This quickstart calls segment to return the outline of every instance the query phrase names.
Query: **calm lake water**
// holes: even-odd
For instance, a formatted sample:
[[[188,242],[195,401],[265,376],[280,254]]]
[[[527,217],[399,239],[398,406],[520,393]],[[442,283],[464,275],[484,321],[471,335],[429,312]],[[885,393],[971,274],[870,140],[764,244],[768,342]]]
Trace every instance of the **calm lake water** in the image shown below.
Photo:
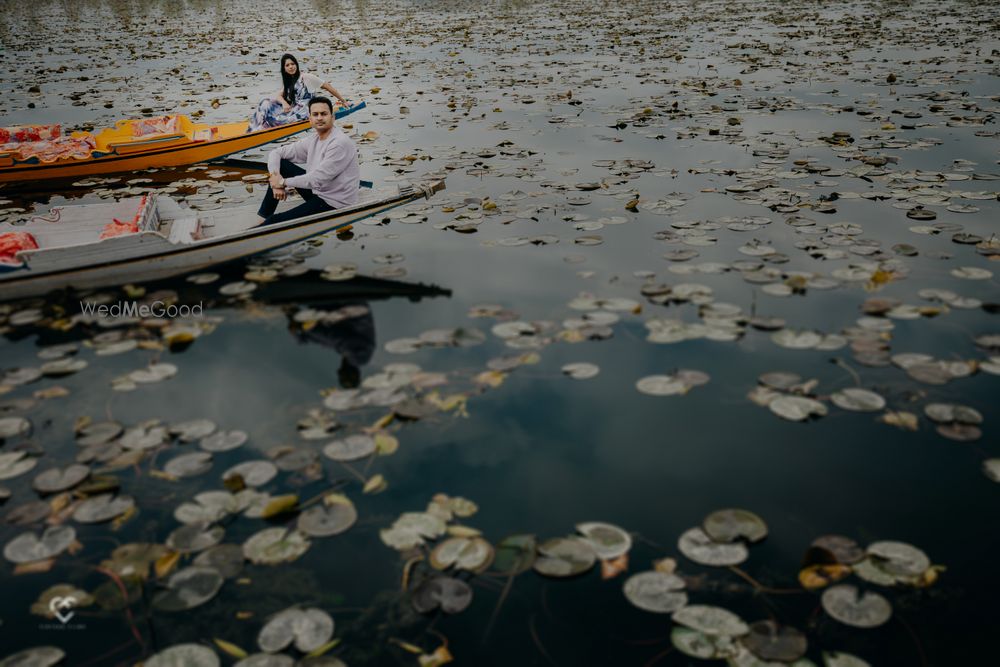
[[[204,307],[203,317],[174,321],[195,338],[183,341],[159,322],[74,317],[80,300],[44,299],[0,304],[0,419],[26,418],[31,430],[2,440],[0,456],[25,451],[36,467],[1,480],[0,543],[55,525],[73,526],[77,542],[36,573],[2,562],[0,656],[44,645],[62,649],[64,665],[133,665],[176,644],[198,643],[234,665],[220,639],[253,654],[270,615],[296,605],[329,613],[338,643],[321,663],[290,646],[266,664],[412,665],[444,644],[459,665],[686,665],[704,662],[671,645],[679,623],[631,604],[623,582],[673,557],[691,605],[721,606],[749,624],[770,619],[807,643],[802,664],[841,664],[829,652],[850,653],[872,665],[988,664],[995,652],[999,491],[997,302],[1000,74],[995,5],[959,2],[878,3],[649,2],[345,3],[184,2],[37,2],[1,12],[0,124],[61,123],[72,129],[100,128],[124,117],[201,112],[206,123],[239,120],[277,86],[277,58],[286,51],[366,109],[340,122],[359,144],[363,176],[389,192],[400,182],[447,178],[444,193],[338,236],[223,268],[205,285],[185,279],[89,295],[96,302],[154,298]],[[173,512],[202,491],[226,491],[223,474],[240,462],[275,459],[284,469],[256,489],[274,497],[295,493],[302,504],[334,491],[351,499],[358,521],[340,535],[313,537],[306,553],[275,566],[242,562],[215,594],[188,610],[166,612],[156,600],[170,575],[192,565],[198,549],[161,562],[161,578],[111,577],[106,561],[120,544],[165,544],[180,524]],[[600,563],[573,578],[547,577],[529,569],[511,580],[497,568],[444,573],[468,583],[473,600],[458,614],[414,611],[412,589],[433,573],[430,554],[447,536],[425,534],[422,547],[396,550],[384,535],[405,512],[424,512],[437,493],[474,502],[479,510],[448,522],[474,528],[494,547],[511,534],[567,538],[581,522],[606,521],[632,536],[626,571],[604,580]],[[798,579],[810,543],[823,535],[847,535],[863,549],[886,540],[913,546],[942,568],[932,585],[879,585],[855,573],[836,583],[875,593],[892,606],[892,618],[871,629],[841,623]],[[161,191],[208,212],[262,197],[251,171],[203,166],[0,192],[0,221],[14,222],[62,206]],[[82,418],[153,428],[202,419],[249,437],[186,477],[164,473],[167,462],[203,447],[168,437],[150,447],[109,445],[82,486],[44,495],[31,488],[39,472],[75,463]],[[679,536],[723,508],[744,508],[764,519],[768,532],[736,570],[696,562],[678,548]],[[109,475],[136,507],[113,522],[83,523],[68,514]],[[264,528],[298,526],[295,508],[268,519],[226,515],[222,544],[241,545]],[[43,615],[56,583],[98,595],[67,624]],[[329,443],[365,432],[380,434],[380,453],[342,464],[321,453]],[[152,364],[171,364],[177,373],[158,382],[122,383],[121,378]],[[770,400],[798,408],[808,396],[826,413],[799,421]],[[58,356],[87,363],[68,375],[45,365]],[[302,420],[328,418],[316,439],[303,438]],[[219,288],[244,280],[258,287],[246,295],[228,296]],[[574,379],[563,368],[582,361],[600,372]],[[706,374],[686,386],[675,383],[681,368]],[[771,664],[744,649],[732,664]],[[943,419],[935,403],[972,408]],[[349,392],[357,383],[369,404],[352,407]],[[759,380],[774,371],[795,374],[799,381]],[[117,582],[135,587],[126,607]]]

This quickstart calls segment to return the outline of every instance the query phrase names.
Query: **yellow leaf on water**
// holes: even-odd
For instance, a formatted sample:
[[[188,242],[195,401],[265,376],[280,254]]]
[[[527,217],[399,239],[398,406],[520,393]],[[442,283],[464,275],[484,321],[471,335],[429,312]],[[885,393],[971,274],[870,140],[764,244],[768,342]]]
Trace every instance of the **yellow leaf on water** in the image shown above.
[[[437,667],[452,662],[454,658],[446,646],[442,645],[435,650],[432,654],[423,654],[418,657],[418,661],[421,667]]]
[[[897,427],[901,429],[914,432],[918,430],[918,418],[916,414],[904,411],[888,411],[879,417],[880,422]]]
[[[28,574],[49,572],[55,564],[56,560],[54,557],[47,559],[18,564],[14,569],[14,575]]]
[[[341,505],[353,505],[352,501],[344,494],[336,493],[330,493],[323,496],[323,501],[326,506]]]
[[[292,510],[298,505],[299,498],[297,494],[285,494],[273,498],[264,508],[261,513],[261,518],[267,519]]]
[[[937,580],[940,573],[948,569],[942,565],[932,565],[919,576],[913,585],[919,588],[925,588],[934,584]]]
[[[379,94],[381,89],[378,87],[376,86],[371,88],[371,93],[373,94]]]
[[[62,397],[66,396],[70,394],[69,390],[60,386],[55,386],[35,391],[33,395],[35,399],[48,399]]]
[[[481,531],[475,528],[458,524],[447,525],[446,532],[453,537],[476,537],[481,535]]]
[[[390,638],[390,642],[395,644],[404,650],[410,653],[417,655],[421,655],[425,652],[421,648],[411,643],[398,639],[394,638]]]
[[[156,560],[154,564],[154,568],[157,578],[165,578],[176,566],[180,558],[180,552],[169,552]]]
[[[370,427],[372,431],[378,431],[385,428],[393,421],[394,417],[394,413],[390,412],[380,418]]]
[[[626,553],[614,559],[601,560],[601,577],[605,580],[613,578],[628,570],[628,554]]]
[[[246,651],[240,647],[230,642],[217,638],[213,638],[213,641],[218,648],[228,655],[238,659],[243,659],[249,656]]]
[[[379,433],[374,436],[377,454],[382,455],[390,455],[394,453],[398,450],[399,444],[398,439],[389,434],[383,433]]]
[[[306,657],[311,658],[318,657],[324,654],[341,643],[341,638],[336,638],[332,640],[308,653]]]
[[[362,139],[369,140],[374,140],[379,136],[378,132],[374,131],[369,131],[362,134]]]
[[[495,370],[490,370],[479,373],[474,379],[477,384],[486,385],[493,387],[499,387],[504,381],[506,377],[506,373]]]
[[[839,564],[819,564],[805,567],[799,573],[798,578],[801,585],[808,590],[816,590],[827,586],[842,579],[851,574],[852,570],[850,566]]]
[[[677,567],[677,560],[667,557],[654,561],[653,566],[656,571],[666,574],[671,574],[675,572]]]
[[[158,479],[169,481],[176,481],[179,479],[175,476],[170,474],[163,471],[152,469],[154,470],[150,470],[149,475]]]
[[[88,416],[81,416],[75,420],[74,425],[74,432],[78,433],[86,427],[92,422],[92,418]]]
[[[363,487],[363,493],[367,494],[378,493],[386,489],[387,487],[387,483],[383,475],[379,473],[367,480]]]

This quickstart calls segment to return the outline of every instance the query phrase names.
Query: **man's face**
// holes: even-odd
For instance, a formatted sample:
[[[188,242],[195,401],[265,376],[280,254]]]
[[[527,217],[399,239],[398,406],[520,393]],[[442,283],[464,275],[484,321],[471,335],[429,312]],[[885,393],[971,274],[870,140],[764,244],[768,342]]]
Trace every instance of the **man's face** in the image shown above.
[[[323,133],[331,129],[333,122],[333,117],[329,107],[325,104],[315,104],[310,107],[310,118],[311,126],[318,132]]]

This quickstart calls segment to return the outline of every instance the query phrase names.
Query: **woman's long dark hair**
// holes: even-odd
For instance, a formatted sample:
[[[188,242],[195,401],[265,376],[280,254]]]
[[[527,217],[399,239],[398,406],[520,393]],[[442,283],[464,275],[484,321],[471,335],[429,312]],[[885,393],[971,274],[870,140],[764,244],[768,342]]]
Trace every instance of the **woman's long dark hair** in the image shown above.
[[[288,104],[294,106],[295,104],[295,86],[301,74],[301,70],[295,56],[289,53],[285,53],[281,58],[281,71],[283,86],[283,96]],[[296,72],[294,76],[288,74],[285,70],[285,65],[288,59],[292,61],[296,64]]]

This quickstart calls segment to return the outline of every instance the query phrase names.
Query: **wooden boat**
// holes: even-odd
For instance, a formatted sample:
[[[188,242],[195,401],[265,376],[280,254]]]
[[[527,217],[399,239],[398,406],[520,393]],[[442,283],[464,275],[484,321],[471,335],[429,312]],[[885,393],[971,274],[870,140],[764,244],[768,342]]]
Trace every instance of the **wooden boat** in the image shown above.
[[[307,130],[310,126],[308,120],[248,133],[246,121],[219,125],[193,123],[185,114],[148,119],[119,121],[115,126],[96,133],[78,132],[63,137],[59,125],[0,128],[0,183],[33,181],[39,179],[66,179],[120,172],[128,172],[157,167],[181,166],[216,159],[260,146]],[[365,108],[365,102],[348,107],[341,107],[334,113],[337,119]]]
[[[355,205],[274,224],[257,226],[256,204],[209,212],[197,212],[183,207],[168,196],[153,194],[121,200],[115,203],[57,207],[46,216],[36,216],[24,225],[0,224],[0,300],[42,295],[56,289],[83,289],[162,279],[270,250],[339,229],[445,189],[443,180],[430,183],[400,187],[398,192],[383,197],[372,191]],[[278,211],[295,204],[285,201]],[[24,249],[11,253],[11,244]]]

